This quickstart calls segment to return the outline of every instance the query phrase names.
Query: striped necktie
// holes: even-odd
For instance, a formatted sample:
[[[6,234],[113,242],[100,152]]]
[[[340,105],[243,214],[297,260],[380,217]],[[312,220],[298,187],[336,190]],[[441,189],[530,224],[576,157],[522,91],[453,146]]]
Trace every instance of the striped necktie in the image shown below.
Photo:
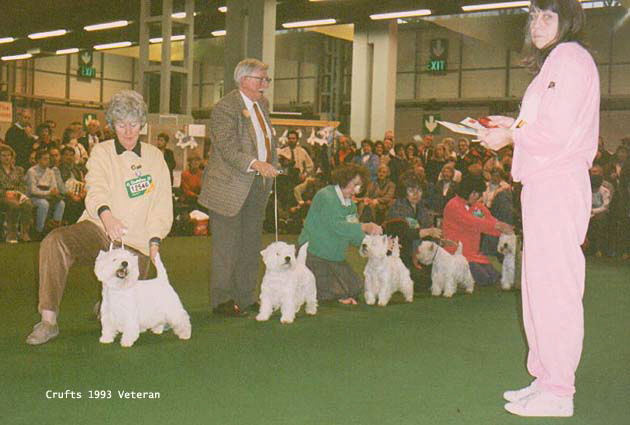
[[[261,113],[257,103],[253,103],[254,110],[260,126],[262,130],[264,137],[266,153],[266,162],[271,163],[272,161],[270,139],[268,134],[267,127]]]

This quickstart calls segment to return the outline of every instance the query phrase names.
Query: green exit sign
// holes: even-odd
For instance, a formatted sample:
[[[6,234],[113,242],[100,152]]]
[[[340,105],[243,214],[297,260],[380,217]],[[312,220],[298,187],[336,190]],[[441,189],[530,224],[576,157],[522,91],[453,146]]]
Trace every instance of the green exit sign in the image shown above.
[[[438,73],[442,73],[446,71],[446,61],[444,60],[440,60],[436,59],[434,60],[430,60],[427,65],[428,71]]]
[[[81,66],[78,71],[78,76],[82,78],[94,78],[96,75],[96,68],[93,67]]]

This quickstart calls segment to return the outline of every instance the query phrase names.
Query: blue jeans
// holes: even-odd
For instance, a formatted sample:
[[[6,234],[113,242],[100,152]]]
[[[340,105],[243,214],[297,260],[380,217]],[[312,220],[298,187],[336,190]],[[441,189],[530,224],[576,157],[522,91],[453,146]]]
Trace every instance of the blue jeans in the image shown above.
[[[44,198],[32,197],[31,201],[37,210],[36,217],[36,231],[41,233],[43,231],[50,208],[50,201]],[[62,199],[57,201],[53,201],[53,220],[60,221],[62,220],[65,207],[65,203]]]

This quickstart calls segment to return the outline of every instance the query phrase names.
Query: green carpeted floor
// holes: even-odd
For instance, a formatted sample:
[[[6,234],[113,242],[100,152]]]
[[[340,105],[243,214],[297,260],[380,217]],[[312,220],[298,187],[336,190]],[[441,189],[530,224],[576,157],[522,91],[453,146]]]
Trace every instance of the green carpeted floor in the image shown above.
[[[71,272],[60,318],[61,335],[53,342],[37,347],[26,346],[24,339],[37,319],[37,244],[0,245],[0,314],[4,324],[0,330],[0,425],[152,424],[291,425],[375,424],[480,425],[569,423],[583,425],[621,425],[630,423],[630,264],[602,259],[589,261],[585,301],[586,337],[582,361],[577,378],[576,412],[573,419],[520,419],[503,412],[502,391],[525,385],[530,381],[524,366],[525,347],[520,324],[519,292],[482,288],[470,296],[459,294],[451,300],[430,298],[426,293],[403,305],[399,297],[387,308],[325,304],[314,318],[300,315],[292,326],[279,325],[278,316],[263,324],[247,319],[224,319],[209,315],[207,294],[210,238],[167,238],[162,253],[172,281],[192,319],[193,338],[182,343],[171,333],[161,336],[143,334],[133,348],[99,344],[100,326],[90,313],[100,291],[90,267],[77,267]],[[118,392],[159,392],[160,399],[124,399]],[[47,399],[46,394],[72,392],[82,398]],[[360,270],[364,264],[353,252],[352,263]],[[97,391],[111,391],[110,399],[89,398],[102,394]]]

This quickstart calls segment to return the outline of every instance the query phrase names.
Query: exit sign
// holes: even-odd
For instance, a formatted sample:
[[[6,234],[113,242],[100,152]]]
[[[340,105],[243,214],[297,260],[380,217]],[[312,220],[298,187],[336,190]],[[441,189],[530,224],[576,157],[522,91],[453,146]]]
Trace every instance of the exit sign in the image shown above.
[[[427,70],[432,74],[446,74],[447,70],[448,48],[448,39],[432,39],[430,43],[430,51],[429,60],[427,66]]]
[[[90,79],[96,77],[96,68],[93,67],[93,51],[81,51],[78,56],[78,77],[84,79]]]

